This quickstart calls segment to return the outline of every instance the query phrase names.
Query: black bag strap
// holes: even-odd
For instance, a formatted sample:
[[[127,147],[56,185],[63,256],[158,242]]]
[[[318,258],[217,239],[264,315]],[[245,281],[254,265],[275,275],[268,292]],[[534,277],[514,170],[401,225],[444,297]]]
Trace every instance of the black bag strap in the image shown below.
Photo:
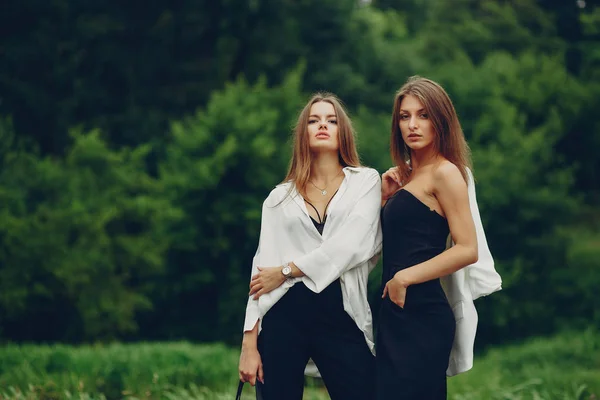
[[[256,386],[256,399],[258,400],[262,400],[262,387],[259,381],[257,379]],[[241,400],[242,390],[243,392],[244,382],[240,381],[238,385],[237,393],[236,396],[236,400]]]
[[[237,394],[236,396],[236,400],[241,400],[241,396],[244,385],[244,382],[242,381],[240,381],[238,385]]]

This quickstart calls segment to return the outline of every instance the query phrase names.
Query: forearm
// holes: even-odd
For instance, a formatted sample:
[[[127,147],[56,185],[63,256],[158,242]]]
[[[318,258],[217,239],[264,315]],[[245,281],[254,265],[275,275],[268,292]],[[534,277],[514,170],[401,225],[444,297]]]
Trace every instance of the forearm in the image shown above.
[[[258,320],[252,330],[244,332],[242,343],[242,348],[247,349],[257,349],[258,333],[259,322]]]
[[[478,257],[477,246],[467,246],[458,244],[433,258],[424,262],[405,269],[401,270],[403,283],[407,286],[413,285],[425,282],[451,274],[468,265],[475,263]]]

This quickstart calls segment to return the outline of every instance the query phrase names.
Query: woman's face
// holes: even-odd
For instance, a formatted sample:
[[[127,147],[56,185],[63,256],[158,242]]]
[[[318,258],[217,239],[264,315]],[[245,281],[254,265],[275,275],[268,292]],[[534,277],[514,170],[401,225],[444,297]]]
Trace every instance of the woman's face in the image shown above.
[[[339,147],[337,118],[333,104],[322,101],[313,104],[310,109],[308,125],[309,144],[311,151],[337,151]]]
[[[413,150],[420,150],[432,145],[435,139],[435,131],[432,123],[423,105],[419,99],[412,95],[405,95],[400,104],[399,126],[404,141],[409,148]]]

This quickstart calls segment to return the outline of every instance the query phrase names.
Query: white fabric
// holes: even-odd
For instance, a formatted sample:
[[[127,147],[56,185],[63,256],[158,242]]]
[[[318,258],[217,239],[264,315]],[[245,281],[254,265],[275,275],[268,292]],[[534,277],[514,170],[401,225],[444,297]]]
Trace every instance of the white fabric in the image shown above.
[[[302,282],[312,291],[319,293],[336,279],[340,278],[344,309],[352,318],[361,330],[370,349],[374,353],[371,311],[367,299],[367,289],[368,275],[375,266],[380,253],[382,240],[380,224],[381,178],[375,169],[346,167],[344,171],[345,177],[338,191],[327,208],[327,220],[321,237],[311,220],[304,201],[291,182],[282,184],[273,189],[263,204],[259,244],[252,266],[252,276],[258,272],[257,267],[275,267],[291,261],[304,273],[304,277],[290,279],[279,287],[255,300],[250,296],[247,304],[244,331],[249,331],[294,284]]]
[[[453,376],[471,369],[473,364],[474,344],[478,321],[478,316],[474,304],[474,300],[482,296],[488,295],[501,289],[502,280],[494,267],[494,262],[487,243],[477,203],[474,179],[470,170],[468,170],[469,177],[468,188],[470,207],[476,231],[478,244],[478,261],[447,276],[441,278],[441,282],[456,319],[456,331],[446,376]],[[454,244],[449,236],[448,241],[448,248]]]
[[[374,353],[371,312],[367,300],[367,275],[375,267],[381,248],[381,230],[379,221],[381,198],[381,182],[378,172],[369,168],[357,168],[345,167],[345,179],[328,207],[327,220],[322,237],[312,223],[301,195],[293,188],[287,197],[291,183],[282,184],[273,189],[263,205],[260,239],[258,248],[252,264],[252,276],[258,272],[257,266],[279,266],[292,260],[307,276],[295,278],[257,300],[248,299],[244,331],[250,330],[287,291],[294,284],[301,281],[310,289],[318,293],[340,276],[344,308],[362,331],[370,349]],[[478,317],[473,301],[478,298],[501,290],[501,278],[494,268],[494,262],[487,243],[477,203],[475,185],[472,174],[469,170],[468,191],[471,211],[476,230],[478,245],[478,261],[440,280],[456,319],[456,331],[447,371],[448,377],[470,370],[473,364],[473,353]],[[318,377],[318,371],[310,362],[305,373]],[[448,247],[454,244],[449,236]]]

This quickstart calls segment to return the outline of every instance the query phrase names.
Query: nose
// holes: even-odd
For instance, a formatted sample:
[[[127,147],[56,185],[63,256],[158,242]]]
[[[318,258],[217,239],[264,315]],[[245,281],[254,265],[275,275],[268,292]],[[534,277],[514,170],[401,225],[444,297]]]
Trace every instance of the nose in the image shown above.
[[[412,131],[413,130],[417,128],[417,118],[415,117],[411,117],[409,123],[409,127]]]
[[[319,129],[323,129],[327,130],[327,123],[324,121],[323,121],[319,123]]]

